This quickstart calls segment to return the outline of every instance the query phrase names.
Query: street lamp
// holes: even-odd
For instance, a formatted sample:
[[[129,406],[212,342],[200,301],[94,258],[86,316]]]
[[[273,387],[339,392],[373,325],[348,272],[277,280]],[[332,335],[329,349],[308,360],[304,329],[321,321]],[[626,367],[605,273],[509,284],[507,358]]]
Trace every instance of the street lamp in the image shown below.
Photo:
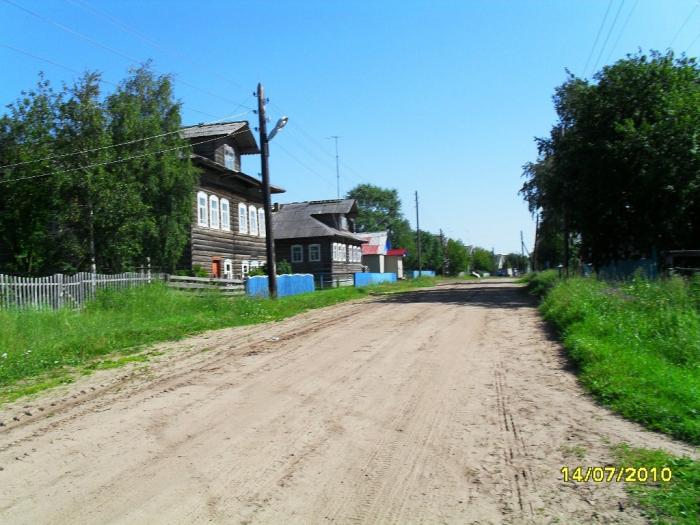
[[[274,239],[272,222],[271,197],[268,162],[269,152],[269,141],[287,124],[288,120],[286,116],[279,119],[275,127],[268,136],[266,130],[265,102],[264,89],[260,82],[257,88],[259,128],[261,151],[261,168],[263,189],[264,205],[264,211],[266,235],[266,260],[268,283],[269,297],[275,299],[277,295],[276,276],[276,266],[274,246]]]

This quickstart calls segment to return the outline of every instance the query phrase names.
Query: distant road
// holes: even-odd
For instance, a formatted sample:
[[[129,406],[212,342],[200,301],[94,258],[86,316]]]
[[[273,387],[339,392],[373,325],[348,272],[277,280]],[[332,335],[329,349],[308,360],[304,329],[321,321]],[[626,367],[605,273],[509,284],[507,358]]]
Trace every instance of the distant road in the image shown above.
[[[613,461],[607,443],[629,442],[636,446],[662,447],[679,454],[690,450],[622,420],[592,402],[577,384],[557,343],[549,337],[531,300],[510,280],[495,280],[449,285],[322,309],[273,324],[216,331],[159,347],[167,351],[146,366],[98,372],[62,390],[0,409],[0,508],[0,523],[36,524],[351,523],[459,523],[644,523],[619,484],[574,484],[561,481],[561,466],[602,466]]]

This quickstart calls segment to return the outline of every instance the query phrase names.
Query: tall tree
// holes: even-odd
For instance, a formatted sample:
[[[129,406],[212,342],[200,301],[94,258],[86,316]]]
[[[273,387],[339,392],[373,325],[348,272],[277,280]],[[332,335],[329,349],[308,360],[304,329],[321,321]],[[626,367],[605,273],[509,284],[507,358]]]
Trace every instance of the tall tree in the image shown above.
[[[580,239],[581,255],[597,264],[630,257],[649,256],[662,250],[694,245],[700,237],[700,72],[695,59],[653,52],[649,55],[637,54],[606,67],[589,82],[572,76],[556,90],[554,100],[559,120],[547,138],[538,139],[539,160],[525,166],[526,180],[522,192],[532,212],[540,210],[549,226],[560,223],[563,232],[570,232]]]
[[[55,140],[58,109],[62,94],[54,91],[41,73],[36,86],[33,90],[22,92],[21,98],[8,106],[8,113],[0,118],[0,164],[7,167],[2,169],[0,177],[0,261],[5,271],[22,275],[45,272],[51,265],[52,232],[55,221],[55,211],[61,204],[55,192],[55,179],[45,176],[56,168],[52,158],[57,154]]]
[[[109,117],[112,140],[116,143],[133,142],[118,149],[120,156],[134,158],[114,165],[112,172],[124,191],[120,197],[122,214],[115,225],[129,238],[138,238],[138,243],[123,246],[123,253],[116,254],[116,260],[133,264],[141,257],[150,257],[155,265],[171,271],[175,268],[188,238],[191,221],[192,192],[197,175],[189,157],[191,150],[187,142],[177,133],[181,126],[180,103],[173,99],[171,78],[166,75],[157,76],[147,64],[131,71],[131,76],[121,83],[116,92],[108,98],[106,106]],[[138,141],[145,137],[154,137],[144,141]]]

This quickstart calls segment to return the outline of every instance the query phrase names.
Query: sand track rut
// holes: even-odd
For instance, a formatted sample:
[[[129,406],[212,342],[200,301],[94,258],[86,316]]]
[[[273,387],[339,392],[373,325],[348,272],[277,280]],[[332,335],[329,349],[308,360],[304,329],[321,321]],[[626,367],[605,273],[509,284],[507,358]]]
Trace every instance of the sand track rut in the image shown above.
[[[7,405],[0,415],[0,523],[481,523],[613,523],[643,523],[619,485],[579,485],[561,482],[559,468],[573,464],[602,465],[612,460],[607,443],[626,440],[637,446],[662,447],[678,454],[692,450],[624,421],[593,403],[580,389],[557,344],[549,339],[531,301],[512,282],[458,284],[326,308],[267,325],[216,331],[156,347],[164,353],[147,365],[102,372],[33,400]],[[586,451],[583,460],[570,455],[573,448]]]

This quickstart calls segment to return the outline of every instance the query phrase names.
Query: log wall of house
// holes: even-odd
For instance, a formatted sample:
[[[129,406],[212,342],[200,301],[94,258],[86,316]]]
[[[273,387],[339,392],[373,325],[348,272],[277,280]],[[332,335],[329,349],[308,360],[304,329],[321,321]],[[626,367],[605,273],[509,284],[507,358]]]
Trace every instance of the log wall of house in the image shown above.
[[[282,260],[290,262],[294,273],[310,273],[315,275],[324,274],[349,273],[361,272],[363,265],[359,262],[337,261],[332,261],[332,242],[343,242],[346,244],[351,244],[346,240],[340,241],[340,240],[327,237],[317,237],[315,238],[291,239],[283,239],[275,241],[275,256],[278,263]],[[297,263],[292,262],[291,249],[293,245],[301,245],[303,248],[304,258],[303,262]],[[309,245],[319,244],[321,249],[321,260],[315,262],[309,261]],[[359,242],[355,245],[360,246]]]
[[[242,265],[244,261],[264,261],[266,256],[265,243],[265,237],[241,233],[239,231],[238,205],[243,202],[246,206],[253,205],[258,209],[263,206],[259,189],[249,188],[240,182],[206,171],[200,175],[200,183],[193,192],[192,225],[190,242],[185,251],[189,256],[189,265],[190,269],[195,265],[199,265],[211,275],[213,261],[216,257],[221,260],[222,272],[224,259],[232,259],[234,277],[238,278],[242,277]],[[197,194],[201,190],[208,195],[215,195],[220,199],[225,198],[229,200],[230,206],[230,231],[208,227],[199,226],[197,211]]]

